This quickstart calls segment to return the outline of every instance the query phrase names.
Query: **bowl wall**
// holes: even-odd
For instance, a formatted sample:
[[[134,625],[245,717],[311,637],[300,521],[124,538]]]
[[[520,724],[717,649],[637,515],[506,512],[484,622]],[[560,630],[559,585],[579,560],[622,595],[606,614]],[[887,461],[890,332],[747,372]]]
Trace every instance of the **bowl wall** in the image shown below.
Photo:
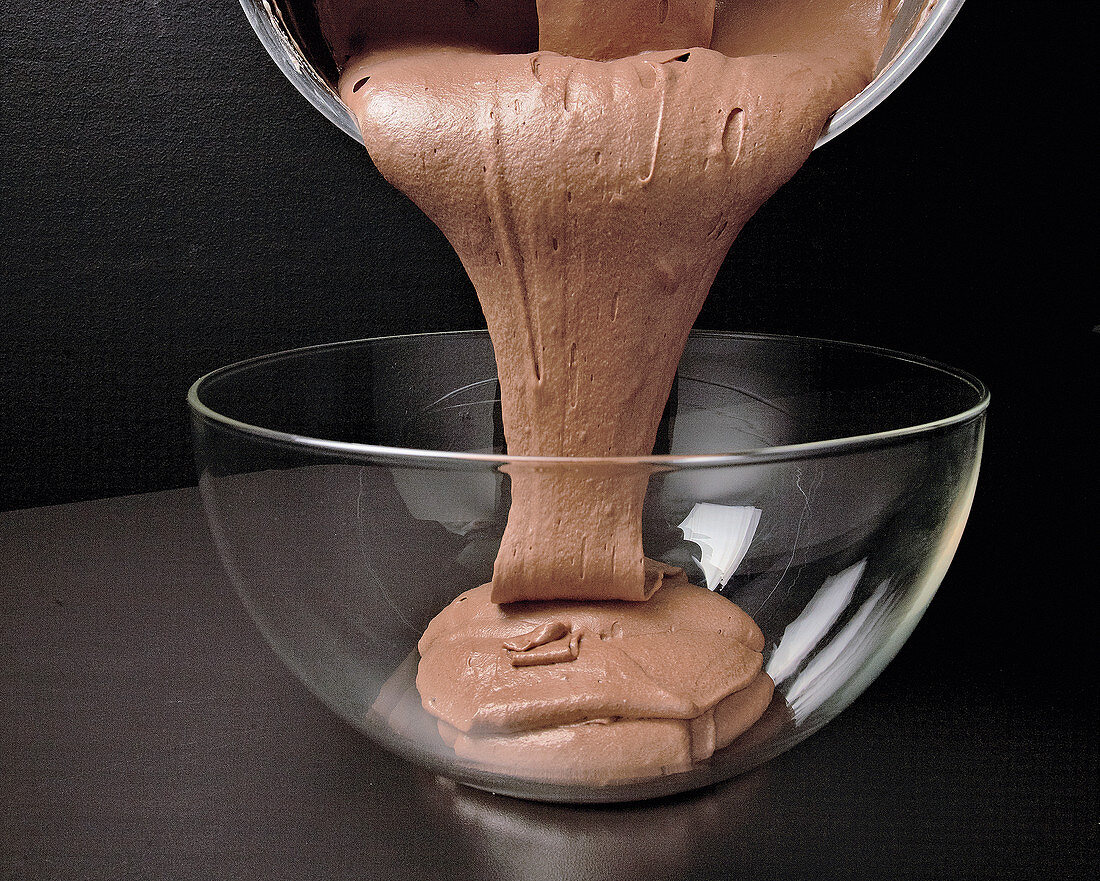
[[[944,575],[964,528],[978,473],[986,396],[980,384],[965,375],[913,358],[861,347],[792,338],[696,333],[688,343],[654,456],[636,460],[543,460],[506,457],[495,366],[487,333],[471,332],[398,337],[309,348],[224,367],[196,383],[191,398],[201,490],[219,551],[243,601],[276,652],[315,694],[341,716],[386,746],[457,780],[501,792],[549,800],[608,801],[657,796],[714,782],[753,767],[811,734],[852,701],[887,664],[914,627]],[[488,581],[508,512],[510,478],[516,471],[553,476],[566,470],[593,475],[649,476],[643,521],[646,555],[686,568],[693,583],[717,589],[752,615],[766,636],[765,665],[778,687],[770,710],[746,735],[684,773],[620,785],[581,788],[502,775],[456,759],[421,718],[395,728],[372,707],[411,684],[418,640],[429,620],[460,593]],[[697,527],[718,512],[736,529],[713,528],[710,552],[680,529],[691,514]],[[707,568],[718,545],[739,561],[728,579]]]

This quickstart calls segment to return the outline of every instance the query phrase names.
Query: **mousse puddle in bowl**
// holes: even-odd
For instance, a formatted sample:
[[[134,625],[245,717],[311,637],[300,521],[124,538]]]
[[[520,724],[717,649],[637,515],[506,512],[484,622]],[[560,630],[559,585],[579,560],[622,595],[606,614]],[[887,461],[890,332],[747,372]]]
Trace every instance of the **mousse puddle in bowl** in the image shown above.
[[[651,454],[687,336],[727,252],[746,221],[807,159],[831,115],[871,82],[899,4],[893,0],[736,0],[718,5],[704,0],[538,0],[538,52],[502,55],[499,34],[530,16],[529,3],[434,4],[321,3],[321,23],[342,72],[339,90],[379,171],[441,227],[471,277],[489,326],[499,375],[503,427],[510,455],[631,458]],[[768,706],[774,684],[761,663],[766,634],[728,598],[688,583],[682,569],[647,560],[642,553],[642,520],[649,475],[510,468],[511,506],[490,583],[458,597],[431,622],[420,642],[415,694],[445,743],[459,756],[493,771],[537,780],[596,786],[668,774],[702,761],[752,727]],[[408,688],[381,694],[375,709],[398,727]],[[372,33],[364,22],[386,21]]]

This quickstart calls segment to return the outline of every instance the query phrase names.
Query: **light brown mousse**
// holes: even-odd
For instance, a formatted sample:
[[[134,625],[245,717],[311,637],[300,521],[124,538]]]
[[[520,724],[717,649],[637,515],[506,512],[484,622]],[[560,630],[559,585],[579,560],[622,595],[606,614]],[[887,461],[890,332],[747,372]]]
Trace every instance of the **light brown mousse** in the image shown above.
[[[729,247],[748,218],[807,158],[829,115],[870,81],[897,0],[733,0],[717,5],[692,2],[538,0],[539,52],[503,55],[472,17],[448,39],[446,18],[435,19],[427,39],[412,39],[406,22],[378,42],[351,41],[360,54],[345,67],[339,88],[380,171],[431,217],[452,243],[476,288],[495,347],[508,452],[526,456],[625,457],[649,454],[686,338]],[[513,500],[492,583],[461,597],[428,626],[417,683],[426,709],[440,720],[440,732],[459,755],[536,776],[600,782],[677,769],[728,742],[762,714],[773,686],[760,669],[760,632],[736,636],[705,629],[702,618],[747,620],[735,605],[642,558],[641,511],[649,475],[579,462],[575,467],[509,466]],[[522,14],[523,3],[481,4],[492,14]],[[614,632],[628,618],[642,628],[628,637]],[[678,614],[662,617],[669,602]]]
[[[429,625],[418,646],[421,657],[416,683],[425,708],[437,717],[440,736],[460,756],[503,771],[560,782],[604,783],[683,770],[730,743],[760,717],[771,700],[773,684],[762,668],[763,635],[747,614],[721,596],[688,583],[681,570],[669,570],[666,583],[647,603],[574,601],[531,602],[500,605],[491,601],[489,584],[462,594]]]
[[[439,51],[374,64],[358,93],[346,76],[344,96],[356,113],[368,148],[381,172],[424,210],[453,244],[478,292],[494,345],[500,378],[505,435],[512,454],[550,456],[634,456],[649,455],[685,340],[731,243],[749,217],[803,163],[830,112],[865,81],[854,69],[824,80],[809,59],[794,55],[737,59],[699,48],[656,52],[604,63],[545,53],[501,56]],[[551,597],[644,599],[647,593],[639,528],[647,475],[516,468],[511,471],[513,504],[493,578],[497,602]]]
[[[611,60],[649,50],[710,45],[716,9],[714,0],[620,0],[614,3],[590,0],[537,0],[539,49],[587,59]]]

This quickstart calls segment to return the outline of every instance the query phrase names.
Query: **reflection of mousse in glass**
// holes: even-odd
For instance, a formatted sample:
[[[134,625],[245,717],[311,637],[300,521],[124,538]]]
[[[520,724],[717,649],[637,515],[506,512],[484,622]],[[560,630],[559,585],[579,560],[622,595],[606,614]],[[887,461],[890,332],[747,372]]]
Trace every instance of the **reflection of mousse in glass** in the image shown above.
[[[486,316],[498,366],[504,432],[511,455],[547,457],[635,457],[650,455],[687,335],[735,236],[756,210],[806,160],[830,114],[870,82],[897,4],[888,0],[743,0],[717,7],[707,0],[594,2],[559,0],[486,4],[326,0],[317,4],[320,28],[340,72],[340,95],[353,112],[375,165],[443,230],[469,273]],[[644,559],[641,536],[647,471],[558,465],[508,465],[512,501],[491,584],[458,597],[429,627],[420,643],[419,692],[444,741],[465,758],[535,776],[598,783],[677,770],[727,745],[759,717],[771,696],[772,680],[760,668],[764,637],[745,614],[722,596],[688,584],[683,571]],[[729,580],[755,527],[751,510],[720,526],[688,519],[709,586]]]

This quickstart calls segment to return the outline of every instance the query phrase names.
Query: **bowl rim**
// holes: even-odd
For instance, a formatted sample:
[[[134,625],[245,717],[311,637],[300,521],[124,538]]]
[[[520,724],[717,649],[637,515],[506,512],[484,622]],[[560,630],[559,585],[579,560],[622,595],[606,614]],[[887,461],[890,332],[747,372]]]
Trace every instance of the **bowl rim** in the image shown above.
[[[940,372],[971,387],[979,400],[962,411],[931,421],[872,433],[811,441],[802,443],[736,450],[719,454],[671,454],[623,457],[527,456],[396,447],[326,439],[286,432],[247,423],[215,411],[200,399],[202,385],[233,372],[300,355],[360,345],[424,337],[488,336],[488,330],[477,329],[388,335],[309,345],[256,356],[228,364],[203,374],[188,388],[187,401],[193,416],[265,441],[346,457],[404,461],[544,466],[646,466],[667,470],[685,467],[708,467],[783,461],[832,455],[889,444],[902,439],[963,425],[984,415],[992,398],[986,385],[974,375],[941,362],[887,348],[820,338],[781,334],[693,330],[690,336],[822,345],[901,361]]]
[[[924,19],[907,39],[894,57],[889,59],[868,85],[835,112],[829,120],[815,145],[815,149],[822,146],[852,126],[878,106],[893,92],[898,88],[927,56],[942,37],[962,7],[965,0],[931,0],[925,3]]]

